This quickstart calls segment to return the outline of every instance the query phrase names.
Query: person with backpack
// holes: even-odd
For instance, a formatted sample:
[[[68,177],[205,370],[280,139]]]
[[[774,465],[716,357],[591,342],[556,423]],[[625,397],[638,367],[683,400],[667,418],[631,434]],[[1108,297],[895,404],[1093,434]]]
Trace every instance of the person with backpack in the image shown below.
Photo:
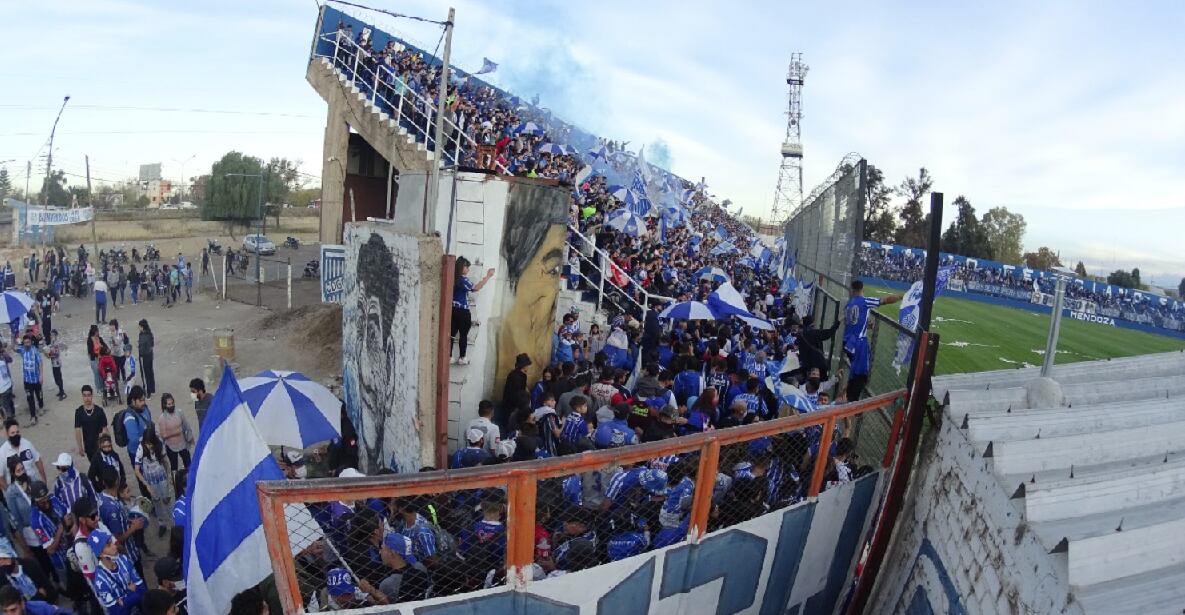
[[[128,458],[134,460],[141,444],[141,440],[147,432],[153,428],[153,419],[146,403],[144,390],[140,385],[134,385],[128,395],[128,407],[117,412],[113,420],[113,428],[115,443],[126,448]],[[137,478],[140,494],[149,497],[150,491],[145,483]]]

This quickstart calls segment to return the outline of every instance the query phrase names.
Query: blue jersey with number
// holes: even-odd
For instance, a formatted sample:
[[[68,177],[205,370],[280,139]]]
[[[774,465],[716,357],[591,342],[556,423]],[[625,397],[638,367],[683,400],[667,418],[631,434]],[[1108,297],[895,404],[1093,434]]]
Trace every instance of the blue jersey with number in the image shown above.
[[[850,298],[845,308],[845,319],[844,342],[845,346],[853,345],[859,339],[867,339],[868,312],[873,308],[878,307],[881,303],[880,298],[873,298],[859,296]]]

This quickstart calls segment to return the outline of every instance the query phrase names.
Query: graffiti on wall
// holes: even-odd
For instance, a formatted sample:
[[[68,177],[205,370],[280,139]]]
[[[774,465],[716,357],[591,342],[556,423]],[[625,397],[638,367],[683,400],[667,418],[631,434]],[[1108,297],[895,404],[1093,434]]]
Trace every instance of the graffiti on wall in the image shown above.
[[[500,251],[506,266],[507,288],[504,295],[503,318],[498,337],[498,375],[503,376],[513,368],[515,356],[525,351],[534,361],[534,370],[539,371],[548,363],[551,355],[552,331],[560,275],[564,263],[568,194],[562,189],[525,183],[512,183],[507,198],[505,221]],[[539,374],[528,374],[533,378]]]
[[[420,430],[417,418],[417,361],[420,339],[418,323],[420,302],[419,251],[415,237],[398,235],[372,225],[349,225],[345,230],[346,257],[342,316],[343,384],[347,413],[359,436],[359,466],[369,474],[386,467],[399,472],[414,472],[420,467]]]
[[[511,591],[504,587],[477,592],[460,597],[434,599],[374,612],[389,615],[466,615],[489,613],[524,615],[695,613],[770,615],[792,613],[797,615],[834,613],[842,602],[879,492],[880,472],[822,493],[818,500],[768,514],[711,534],[696,544],[679,544],[612,563],[532,583],[525,592]]]

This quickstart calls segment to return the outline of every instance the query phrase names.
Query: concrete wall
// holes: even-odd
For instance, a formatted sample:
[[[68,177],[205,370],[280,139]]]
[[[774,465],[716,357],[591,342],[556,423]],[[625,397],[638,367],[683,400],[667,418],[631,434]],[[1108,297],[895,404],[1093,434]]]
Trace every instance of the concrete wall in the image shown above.
[[[530,583],[522,593],[503,587],[470,593],[458,598],[441,598],[389,607],[375,607],[371,613],[410,615],[467,615],[489,613],[517,615],[642,614],[736,614],[755,615],[836,613],[843,602],[859,548],[878,499],[881,472],[821,493],[818,500],[768,514],[708,535],[696,544],[682,543],[583,571]]]
[[[906,507],[899,519],[897,534],[870,602],[870,612],[915,615],[935,613],[1009,613],[1082,614],[1081,607],[1070,599],[1069,588],[1064,583],[1065,554],[1049,554],[1023,522],[1020,513],[991,470],[990,465],[954,425],[955,421],[947,414],[939,431],[929,435],[922,452],[925,460],[914,472]]]
[[[400,233],[384,223],[353,223],[345,225],[346,262],[342,319],[344,388],[347,412],[359,435],[360,466],[370,474],[385,466],[400,472],[413,472],[433,462],[436,375],[433,358],[439,339],[440,266],[442,255],[439,241],[432,237]]]

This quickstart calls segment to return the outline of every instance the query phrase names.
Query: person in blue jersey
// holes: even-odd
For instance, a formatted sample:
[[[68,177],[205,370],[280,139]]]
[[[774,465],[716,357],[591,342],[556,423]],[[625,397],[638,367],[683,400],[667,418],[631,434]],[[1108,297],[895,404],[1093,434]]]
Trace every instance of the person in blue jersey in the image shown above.
[[[686,404],[689,397],[699,396],[702,392],[704,387],[699,361],[694,358],[686,358],[681,365],[681,369],[674,378],[672,387],[679,404]]]
[[[440,548],[437,539],[437,535],[432,525],[421,513],[427,501],[424,497],[406,497],[396,501],[399,517],[394,529],[412,541],[414,557],[430,569],[436,566],[440,560],[439,554]]]
[[[485,445],[483,432],[477,429],[469,429],[466,433],[467,446],[459,449],[453,453],[449,464],[451,469],[469,468],[481,465],[488,461],[491,456]]]
[[[540,399],[541,405],[533,411],[531,420],[535,423],[538,434],[538,458],[553,457],[558,454],[557,446],[562,432],[562,427],[556,411],[556,397],[552,392],[548,391],[543,393]]]
[[[599,421],[594,436],[594,443],[597,448],[614,448],[622,446],[636,444],[638,440],[635,431],[628,425],[628,418],[631,412],[630,406],[626,404],[618,404],[612,407],[613,419],[606,421]]]
[[[476,558],[490,563],[501,564],[505,563],[507,530],[504,520],[506,506],[504,493],[495,489],[483,497],[480,504],[481,518],[473,523],[462,536],[461,548],[466,558]]]
[[[0,614],[7,615],[72,615],[68,611],[41,600],[29,600],[22,594],[20,590],[11,585],[0,586]]]
[[[659,501],[666,493],[668,477],[665,471],[640,467],[626,469],[612,477],[605,492],[605,501],[601,506],[607,511],[626,504],[632,499],[636,499],[644,501]]]
[[[562,531],[553,537],[553,547],[550,558],[543,559],[539,562],[544,571],[550,574],[557,569],[569,572],[582,569],[597,564],[596,548],[597,540],[592,511],[582,507],[569,507],[561,514]]]
[[[560,443],[561,448],[568,444],[573,448],[579,448],[580,444],[588,439],[590,435],[589,423],[585,417],[588,410],[588,399],[582,395],[574,395],[569,402],[569,410],[563,418],[561,426]]]
[[[109,468],[103,468],[100,473],[100,478],[104,487],[97,500],[99,516],[103,524],[126,549],[128,559],[142,576],[140,548],[134,536],[146,526],[146,519],[140,516],[130,517],[125,506],[119,497],[119,490],[127,484],[121,484],[115,471]]]
[[[475,293],[481,290],[494,274],[494,268],[488,269],[484,277],[475,284],[467,277],[471,264],[469,260],[460,256],[455,263],[455,278],[453,290],[452,307],[450,353],[450,363],[464,365],[469,365],[469,360],[466,355],[468,346],[468,337],[472,322],[471,306],[469,300],[469,293]],[[453,341],[459,346],[459,356],[453,360],[451,350]]]
[[[694,477],[698,466],[698,456],[685,456],[668,467],[668,483],[673,484],[667,490],[658,517],[660,528],[654,537],[652,547],[656,549],[678,543],[685,539],[687,535],[695,485]]]
[[[187,526],[188,509],[188,500],[186,492],[187,486],[187,470],[179,470],[174,473],[173,481],[176,498],[171,512],[172,522],[174,527],[179,527],[183,529]]]
[[[87,541],[98,560],[93,583],[95,593],[108,615],[131,615],[139,612],[138,607],[146,590],[146,586],[141,575],[129,556],[119,553],[117,540],[110,534],[101,530],[96,530],[89,535]]]
[[[851,296],[845,308],[844,317],[844,334],[843,338],[844,350],[852,367],[847,386],[847,400],[856,401],[861,398],[869,377],[871,357],[871,350],[868,338],[869,311],[873,308],[901,301],[901,295],[890,295],[880,298],[864,297],[864,284],[860,279],[851,282]]]
[[[72,455],[64,452],[59,455],[54,464],[58,472],[53,485],[53,496],[67,509],[72,506],[75,501],[83,497],[95,498],[97,495],[90,480],[78,472],[74,466]]]
[[[650,539],[644,523],[634,515],[620,511],[612,516],[610,525],[612,529],[606,542],[607,561],[618,561],[644,552],[650,547]]]
[[[63,524],[62,513],[54,508],[48,489],[45,484],[39,481],[33,481],[30,486],[29,496],[32,501],[30,527],[37,538],[38,545],[29,544],[43,569],[64,585],[66,578],[66,545],[69,541],[70,536]]]
[[[762,398],[759,394],[760,382],[756,377],[750,377],[745,384],[745,393],[738,395],[734,398],[733,403],[742,402],[745,404],[747,414],[753,414],[765,421],[772,418],[772,414]]]

